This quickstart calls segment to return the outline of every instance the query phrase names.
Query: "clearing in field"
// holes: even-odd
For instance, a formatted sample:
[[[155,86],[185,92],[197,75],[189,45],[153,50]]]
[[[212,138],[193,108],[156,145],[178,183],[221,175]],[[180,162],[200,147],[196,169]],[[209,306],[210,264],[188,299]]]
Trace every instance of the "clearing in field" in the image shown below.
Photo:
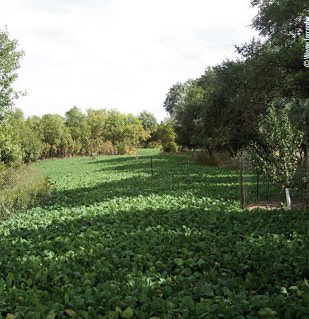
[[[135,156],[123,156],[97,157],[96,161],[85,157],[43,161],[34,164],[39,176],[49,175],[55,187],[54,197],[43,207],[36,207],[0,224],[0,318],[46,319],[65,318],[137,318],[141,319],[230,318],[309,318],[309,213],[300,210],[244,211],[240,209],[238,199],[238,174],[236,170],[215,168],[196,165],[188,156],[166,156],[148,151]],[[152,172],[150,156],[154,159]]]

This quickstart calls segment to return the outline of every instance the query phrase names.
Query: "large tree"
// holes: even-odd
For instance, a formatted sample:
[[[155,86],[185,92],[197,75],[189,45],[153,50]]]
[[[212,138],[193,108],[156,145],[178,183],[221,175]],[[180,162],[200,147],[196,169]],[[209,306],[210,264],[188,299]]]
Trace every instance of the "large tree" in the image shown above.
[[[303,66],[304,42],[304,21],[306,16],[309,16],[309,2],[306,0],[296,0],[292,1],[280,0],[252,0],[251,5],[259,9],[258,13],[254,19],[252,25],[260,34],[266,38],[259,50],[253,50],[251,56],[254,60],[258,60],[261,66],[263,80],[267,78],[277,84],[277,97],[284,98],[293,106],[290,112],[295,125],[305,133],[304,148],[308,147],[309,138],[308,113],[307,109],[309,96],[309,81],[308,70]],[[248,47],[244,46],[245,50]]]
[[[16,109],[9,113],[8,123],[11,127],[13,132],[13,136],[14,142],[19,146],[21,153],[22,157],[22,161],[26,163],[33,162],[37,160],[41,157],[43,150],[43,144],[39,137],[38,132],[31,128],[24,119],[23,113],[20,109]]]
[[[281,96],[286,97],[290,96],[304,98],[309,97],[309,79],[307,70],[303,67],[304,39],[304,18],[309,15],[309,2],[306,0],[296,0],[292,1],[282,0],[252,0],[251,5],[258,8],[258,12],[253,20],[252,27],[258,31],[264,40],[257,44],[255,40],[249,45],[244,45],[240,51],[245,55],[247,59],[257,59],[259,62],[259,67],[260,71],[264,70],[263,76],[276,79],[280,79],[280,92]]]
[[[138,118],[131,114],[123,114],[116,110],[110,110],[107,117],[104,128],[104,139],[107,141],[111,141],[113,145],[115,145],[119,154],[134,153],[137,147],[150,136],[144,129],[141,122]]]
[[[156,129],[156,127],[158,124],[156,119],[154,115],[150,112],[148,112],[144,110],[138,115],[138,119],[140,120],[145,131],[152,132]]]
[[[155,144],[156,143],[155,138],[155,134],[154,134],[157,128],[158,124],[156,119],[154,115],[150,112],[148,112],[144,110],[138,115],[138,119],[139,119],[144,129],[149,135],[148,138],[140,145],[147,148],[148,147],[153,147]]]
[[[86,115],[79,109],[75,106],[65,113],[65,125],[69,128],[74,145],[74,154],[86,154],[89,147],[90,141],[90,135],[91,133],[89,124],[88,124]]]
[[[297,40],[303,36],[304,30],[304,18],[309,15],[309,4],[307,0],[251,0],[251,5],[258,8],[258,13],[253,20],[252,26],[259,31],[261,35],[268,37],[274,42],[281,44],[286,41]]]
[[[23,51],[19,51],[17,40],[11,40],[7,30],[0,30],[0,161],[8,165],[12,164],[13,162],[21,159],[21,150],[14,137],[14,132],[10,124],[6,121],[9,117],[9,112],[12,108],[14,99],[17,95],[12,86],[17,77],[16,71],[19,67],[19,61],[23,54]]]
[[[304,17],[309,14],[309,2],[305,0],[290,1],[284,0],[252,0],[251,5],[258,8],[258,12],[251,25],[262,35],[261,40],[254,40],[236,48],[239,54],[237,61],[225,61],[213,67],[207,69],[199,79],[186,82],[185,84],[177,83],[171,87],[164,102],[164,107],[175,120],[175,127],[179,143],[187,146],[195,144],[207,148],[211,155],[212,150],[225,148],[233,153],[257,139],[258,133],[258,116],[267,114],[267,107],[274,99],[283,98],[287,101],[296,101],[295,105],[306,105],[309,97],[309,80],[308,71],[303,68],[304,34]],[[295,107],[290,111],[296,113],[293,118],[301,118],[306,123],[301,126],[308,129],[308,115],[305,107]]]
[[[45,143],[45,150],[44,157],[56,157],[65,156],[71,154],[73,150],[73,142],[71,137],[69,128],[65,126],[65,120],[62,116],[54,114],[45,114],[40,120],[40,130],[42,138],[43,143]]]
[[[17,76],[16,70],[20,67],[19,62],[24,53],[22,50],[18,50],[18,42],[14,39],[10,39],[8,31],[6,30],[0,30],[0,121],[4,119],[7,113],[10,109],[12,107],[14,98],[17,96],[17,92],[13,89],[12,84],[16,80]]]

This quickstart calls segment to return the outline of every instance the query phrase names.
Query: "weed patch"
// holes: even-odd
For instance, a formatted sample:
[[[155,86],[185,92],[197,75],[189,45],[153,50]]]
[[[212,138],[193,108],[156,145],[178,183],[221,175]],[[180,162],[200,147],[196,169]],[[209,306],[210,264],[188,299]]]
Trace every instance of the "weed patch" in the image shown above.
[[[46,204],[51,197],[53,191],[53,187],[48,177],[45,177],[39,180],[33,179],[33,173],[29,167],[23,166],[19,166],[21,167],[9,168],[2,167],[0,173],[0,222],[3,220],[13,216],[18,213],[24,212],[29,208],[37,205]]]

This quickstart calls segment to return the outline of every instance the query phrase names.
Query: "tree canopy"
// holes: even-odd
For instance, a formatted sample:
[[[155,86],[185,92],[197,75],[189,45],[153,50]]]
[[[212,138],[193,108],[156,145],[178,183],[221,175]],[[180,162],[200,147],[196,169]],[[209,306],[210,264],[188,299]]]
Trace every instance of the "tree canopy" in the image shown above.
[[[240,149],[258,140],[258,122],[259,116],[267,114],[268,106],[276,99],[283,99],[289,104],[292,100],[295,105],[306,105],[309,97],[309,80],[308,71],[303,66],[304,36],[304,17],[309,14],[309,2],[304,0],[291,1],[279,0],[252,0],[251,5],[259,9],[251,25],[261,34],[262,38],[257,40],[253,39],[249,42],[236,47],[237,59],[233,61],[227,60],[206,69],[204,73],[199,78],[182,83],[173,84],[167,94],[163,106],[175,121],[176,139],[179,144],[189,147],[205,147],[211,155],[214,150],[226,149],[234,154]],[[305,119],[308,124],[306,107],[299,108],[295,107],[290,110],[291,118]],[[308,125],[302,125],[303,130],[308,131]]]
[[[17,92],[13,89],[12,85],[18,76],[16,70],[20,67],[19,63],[20,59],[24,54],[23,50],[18,50],[18,42],[14,39],[10,39],[8,31],[6,30],[0,30],[0,121],[4,119],[7,113],[13,105],[13,101],[17,94]]]

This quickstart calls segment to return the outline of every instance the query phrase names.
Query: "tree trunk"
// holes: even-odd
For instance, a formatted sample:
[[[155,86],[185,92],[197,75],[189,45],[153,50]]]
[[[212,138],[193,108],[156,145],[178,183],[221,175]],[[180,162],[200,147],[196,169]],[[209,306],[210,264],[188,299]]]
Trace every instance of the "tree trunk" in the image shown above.
[[[290,196],[289,189],[287,186],[285,189],[286,200],[287,204],[287,208],[290,209],[291,207],[291,200]]]
[[[206,144],[205,146],[207,150],[210,157],[212,158],[213,156],[212,149]]]

